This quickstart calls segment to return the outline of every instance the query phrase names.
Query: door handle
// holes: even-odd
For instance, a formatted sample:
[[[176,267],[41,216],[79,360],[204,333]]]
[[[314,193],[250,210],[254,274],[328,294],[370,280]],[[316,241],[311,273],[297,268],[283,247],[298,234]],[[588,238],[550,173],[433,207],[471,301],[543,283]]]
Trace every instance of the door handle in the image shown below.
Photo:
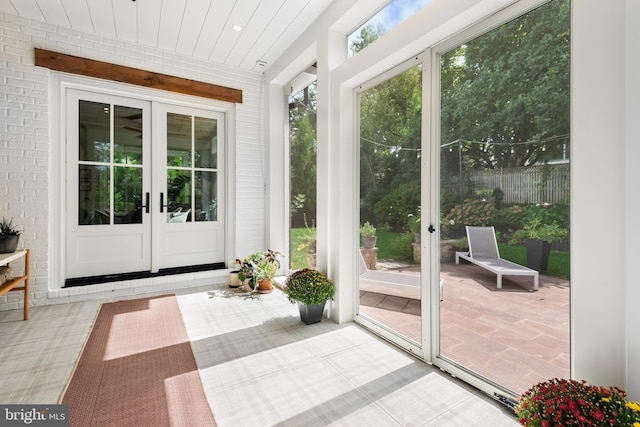
[[[167,208],[170,206],[164,204],[164,194],[162,191],[160,194],[160,212],[163,213],[165,207]]]
[[[145,201],[145,205],[141,205],[140,208],[140,209],[145,208],[145,213],[149,213],[150,211],[150,193],[148,192],[146,192]]]

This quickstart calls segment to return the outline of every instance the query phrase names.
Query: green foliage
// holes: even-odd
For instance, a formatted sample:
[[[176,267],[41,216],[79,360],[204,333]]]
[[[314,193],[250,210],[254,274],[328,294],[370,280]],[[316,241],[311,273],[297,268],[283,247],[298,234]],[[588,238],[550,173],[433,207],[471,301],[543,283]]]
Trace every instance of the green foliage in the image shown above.
[[[367,221],[361,226],[360,231],[360,235],[363,237],[372,237],[376,236],[376,228],[373,226]]]
[[[553,205],[546,207],[542,205],[522,205],[522,224],[530,223],[538,219],[543,224],[549,224],[556,223],[562,228],[569,229],[569,205]]]
[[[368,24],[361,29],[359,34],[357,38],[351,43],[350,50],[354,53],[360,52],[363,49],[377,39],[384,33],[384,29],[381,23],[379,22],[374,28],[373,24]]]
[[[464,226],[485,226],[490,225],[491,220],[494,210],[493,204],[482,200],[465,200],[463,205],[457,205],[447,214],[442,225],[442,231],[446,236],[465,235]]]
[[[316,142],[316,134],[311,123],[311,113],[307,112],[300,117],[296,125],[298,130],[291,137],[290,143],[291,147],[290,158],[290,194],[295,195],[304,195],[303,203],[297,205],[295,212],[292,212],[292,216],[297,213],[298,217],[302,213],[311,218],[315,218],[317,202],[317,165]]]
[[[308,305],[319,304],[327,300],[332,300],[334,296],[335,290],[334,286],[327,276],[316,270],[306,268],[297,271],[288,276],[285,285],[285,292],[290,302],[294,303],[297,301]]]
[[[265,279],[273,279],[277,271],[280,267],[280,263],[279,258],[281,254],[273,250],[269,249],[265,251],[257,251],[252,253],[243,260],[236,259],[234,268],[239,270],[238,279],[242,281],[249,279],[250,287],[253,289],[258,281]]]
[[[515,232],[512,239],[513,243],[521,243],[526,239],[543,240],[550,243],[557,242],[567,242],[569,235],[568,230],[561,228],[557,223],[543,224],[539,218],[536,218],[528,223],[521,229]]]
[[[361,219],[405,228],[407,215],[415,211],[416,207],[420,205],[420,171],[421,164],[418,151],[421,147],[421,117],[422,99],[421,83],[422,75],[420,65],[397,75],[360,94],[360,215]],[[389,203],[382,200],[387,197],[394,201],[403,200],[403,206],[395,211],[388,213]]]
[[[491,223],[495,228],[507,234],[511,234],[522,227],[523,208],[519,205],[513,205],[494,210],[491,220]]]
[[[419,182],[411,182],[409,183],[403,183],[395,187],[378,202],[374,205],[375,222],[381,224],[385,224],[393,228],[402,229],[407,229],[409,221],[409,215],[415,213],[420,205],[420,186]]]
[[[0,220],[0,236],[16,236],[21,234],[21,231],[20,231],[14,227],[12,220],[7,220],[3,217],[1,222]]]
[[[486,143],[482,144],[464,142],[461,146],[467,168],[495,168],[525,165],[561,157],[562,145],[568,142],[569,126],[569,17],[570,0],[554,0],[444,54],[441,61],[442,141],[447,142],[461,139]],[[459,171],[457,154],[446,159],[443,165],[448,174],[455,174]],[[548,140],[546,144],[522,144],[526,142]]]

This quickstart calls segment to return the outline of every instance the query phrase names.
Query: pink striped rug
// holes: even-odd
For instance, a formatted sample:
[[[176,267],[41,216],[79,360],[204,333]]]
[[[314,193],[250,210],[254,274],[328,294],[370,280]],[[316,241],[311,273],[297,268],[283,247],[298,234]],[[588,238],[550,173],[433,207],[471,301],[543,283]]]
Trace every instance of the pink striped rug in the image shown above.
[[[70,405],[70,426],[98,426],[102,427],[145,426],[217,426],[206,398],[178,304],[175,295],[170,295],[102,304],[88,339],[78,361],[74,372],[61,399],[61,403]]]

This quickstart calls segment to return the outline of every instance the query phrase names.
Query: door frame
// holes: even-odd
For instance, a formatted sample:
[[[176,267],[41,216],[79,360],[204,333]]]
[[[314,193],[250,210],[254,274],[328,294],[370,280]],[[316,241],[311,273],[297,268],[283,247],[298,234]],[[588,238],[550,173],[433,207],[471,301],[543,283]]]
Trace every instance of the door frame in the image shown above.
[[[50,215],[48,252],[50,256],[49,281],[49,290],[58,290],[63,288],[66,280],[65,238],[66,232],[66,164],[66,137],[65,133],[66,113],[66,89],[75,89],[149,101],[220,112],[225,114],[225,139],[226,143],[223,160],[227,172],[221,177],[226,197],[224,209],[225,222],[224,227],[225,251],[227,258],[236,252],[235,230],[236,226],[236,186],[235,182],[236,168],[236,138],[235,134],[236,104],[170,92],[52,71],[50,78],[51,95],[50,102],[51,121],[50,136],[54,148],[51,152],[50,167],[51,174],[49,208]],[[157,130],[152,124],[152,136]]]

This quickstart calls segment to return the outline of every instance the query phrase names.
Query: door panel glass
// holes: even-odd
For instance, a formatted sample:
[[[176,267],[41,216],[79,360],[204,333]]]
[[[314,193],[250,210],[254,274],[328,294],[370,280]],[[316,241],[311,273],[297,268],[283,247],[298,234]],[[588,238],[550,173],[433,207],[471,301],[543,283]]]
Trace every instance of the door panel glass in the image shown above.
[[[441,139],[440,144],[440,271],[444,280],[443,297],[439,307],[439,353],[441,357],[516,394],[520,394],[539,381],[570,376],[569,278],[569,87],[569,0],[554,0],[479,37],[442,54],[440,64]],[[535,262],[528,244],[534,240],[551,242],[551,249],[545,244],[548,262]],[[501,281],[491,268],[496,266],[505,269]],[[534,287],[536,273],[539,277],[538,290]]]
[[[195,203],[196,207],[195,212],[195,221],[217,221],[217,172],[201,171],[195,171]]]
[[[167,113],[167,161],[169,166],[191,167],[192,137],[192,117],[190,116],[172,113]]]
[[[88,165],[80,165],[79,170],[78,207],[79,205],[78,220],[78,225],[97,225],[110,224],[110,173],[108,166]]]
[[[109,162],[110,158],[110,144],[111,140],[110,129],[110,114],[111,108],[109,104],[81,100],[79,103],[79,150],[78,159],[81,161],[104,162]]]
[[[140,208],[142,204],[142,109],[81,100],[79,100],[79,173],[78,177],[79,187],[79,216],[78,223],[82,225],[143,223]]]
[[[191,180],[192,172],[189,170],[182,170],[167,168],[167,184],[169,213],[167,216],[167,222],[185,222],[190,220],[191,204]]]
[[[119,106],[114,106],[115,113],[114,116],[114,162],[126,164],[143,164],[142,151],[142,110],[135,108]]]
[[[421,158],[422,65],[415,66],[361,93],[359,98],[360,124],[360,224],[365,229],[369,226],[376,228],[374,246],[370,246],[361,228],[362,244],[358,254],[360,264],[359,299],[359,315],[363,316],[420,346],[422,345],[421,280],[421,261],[414,251],[416,244],[414,226],[421,207]]]
[[[142,223],[142,206],[143,202],[142,197],[142,168],[136,167],[128,167],[116,166],[114,169],[114,222],[117,224],[123,224]]]
[[[195,167],[200,168],[217,168],[217,120],[207,118],[195,117],[195,156]]]

